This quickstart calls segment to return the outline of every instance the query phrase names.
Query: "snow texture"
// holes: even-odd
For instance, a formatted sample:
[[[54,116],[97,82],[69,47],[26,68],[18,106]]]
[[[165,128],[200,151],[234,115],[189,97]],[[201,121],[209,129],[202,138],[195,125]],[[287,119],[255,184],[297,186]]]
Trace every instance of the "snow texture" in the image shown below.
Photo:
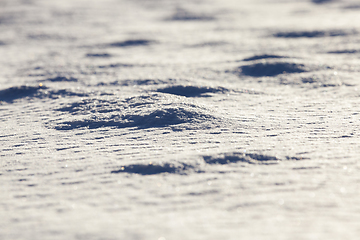
[[[285,0],[279,1],[257,0],[103,0],[2,0],[0,7],[0,239],[28,240],[47,239],[105,240],[126,239],[136,240],[199,239],[255,239],[260,240],[359,239],[360,203],[359,184],[360,94],[359,90],[360,66],[359,2],[354,0]]]

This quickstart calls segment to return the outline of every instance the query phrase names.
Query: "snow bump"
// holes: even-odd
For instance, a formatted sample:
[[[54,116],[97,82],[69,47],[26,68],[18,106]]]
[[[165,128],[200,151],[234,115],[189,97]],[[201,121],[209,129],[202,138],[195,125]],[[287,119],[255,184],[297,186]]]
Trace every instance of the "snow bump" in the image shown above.
[[[111,82],[101,82],[96,85],[99,86],[142,86],[153,85],[166,84],[167,82],[162,80],[156,79],[135,79],[131,80],[130,79],[126,80],[118,80]]]
[[[353,54],[358,53],[360,52],[359,50],[351,49],[348,49],[344,50],[340,50],[330,51],[327,53],[334,54]]]
[[[316,30],[312,31],[290,31],[278,32],[272,35],[275,37],[280,38],[316,38],[327,37],[331,37],[346,36],[353,35],[357,32],[352,31],[338,30],[331,30],[327,31]]]
[[[127,40],[123,41],[115,42],[109,44],[106,46],[113,47],[122,47],[120,48],[127,47],[146,46],[149,45],[155,41],[144,39],[130,39],[132,40]]]
[[[115,174],[122,173],[127,173],[143,175],[152,175],[168,173],[169,174],[184,174],[186,170],[193,168],[194,167],[186,164],[161,163],[159,164],[152,163],[148,163],[150,164],[134,164],[120,167],[120,169],[111,171],[111,173]]]
[[[61,76],[57,76],[53,78],[48,78],[47,81],[56,82],[77,82],[78,80],[78,79],[71,77]]]
[[[254,77],[275,76],[286,73],[299,73],[306,72],[307,70],[304,64],[300,64],[289,62],[259,62],[261,63],[256,63],[248,65],[244,65],[235,70],[234,73],[238,75],[245,75]]]
[[[12,102],[17,99],[28,97],[32,97],[37,95],[39,90],[43,88],[44,87],[38,86],[35,87],[31,86],[21,86],[17,87],[11,87],[7,89],[1,90],[0,91],[0,101],[8,102]]]
[[[158,127],[170,127],[174,130],[180,131],[186,129],[208,129],[220,124],[220,119],[212,115],[211,111],[203,107],[198,106],[187,100],[183,97],[177,97],[167,94],[153,94],[134,97],[123,100],[110,100],[88,99],[77,102],[65,107],[56,110],[70,113],[76,118],[71,121],[63,121],[58,123],[55,129],[60,130],[70,130],[80,128],[88,128],[92,129],[104,127],[115,127],[120,128],[135,127],[140,129]]]
[[[93,58],[108,58],[112,56],[111,54],[105,53],[90,53],[86,54],[86,57]]]
[[[156,91],[159,92],[171,94],[188,97],[209,97],[210,95],[205,94],[208,93],[224,93],[230,91],[226,89],[221,87],[219,87],[215,88],[202,86],[192,86],[174,85],[176,86],[171,86],[164,88],[157,89]]]
[[[311,0],[312,3],[317,4],[323,4],[328,3],[335,2],[335,0]]]
[[[64,89],[58,90],[52,90],[46,87],[41,84],[37,85],[39,86],[22,86],[12,87],[2,90],[0,90],[0,101],[6,102],[9,103],[13,103],[14,100],[25,98],[37,98],[41,99],[46,98],[51,98],[55,99],[64,96],[74,96],[83,97],[88,96],[87,94],[83,93],[76,93],[69,90]]]
[[[232,163],[243,162],[251,164],[262,164],[267,165],[272,164],[276,164],[279,160],[277,157],[265,155],[260,154],[250,153],[232,152],[234,153],[225,153],[213,156],[203,156],[204,161],[208,164],[219,164],[223,165]]]
[[[165,20],[170,21],[211,21],[215,19],[215,17],[206,14],[198,13],[194,13],[189,11],[182,8],[177,8],[174,14],[170,17]]]
[[[269,59],[286,58],[288,57],[284,56],[276,55],[268,54],[264,54],[262,55],[257,55],[247,58],[243,59],[243,61],[252,61],[256,60]]]

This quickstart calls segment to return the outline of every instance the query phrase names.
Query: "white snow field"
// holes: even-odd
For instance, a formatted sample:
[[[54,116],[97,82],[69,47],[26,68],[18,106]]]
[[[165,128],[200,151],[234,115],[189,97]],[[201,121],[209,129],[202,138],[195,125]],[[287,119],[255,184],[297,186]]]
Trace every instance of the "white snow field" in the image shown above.
[[[343,0],[53,0],[0,0],[0,240],[72,239],[77,240],[128,240],[241,239],[268,240],[359,239],[360,233],[360,118],[360,2]]]

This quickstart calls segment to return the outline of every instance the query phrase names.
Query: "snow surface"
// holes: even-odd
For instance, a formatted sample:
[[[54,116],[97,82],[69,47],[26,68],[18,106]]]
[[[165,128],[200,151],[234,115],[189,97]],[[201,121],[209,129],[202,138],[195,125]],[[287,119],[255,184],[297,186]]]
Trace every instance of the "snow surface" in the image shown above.
[[[196,239],[360,239],[359,145],[360,9],[359,1],[339,0],[130,0],[0,0],[0,182],[0,239],[84,239],[89,240],[142,239],[147,240]]]

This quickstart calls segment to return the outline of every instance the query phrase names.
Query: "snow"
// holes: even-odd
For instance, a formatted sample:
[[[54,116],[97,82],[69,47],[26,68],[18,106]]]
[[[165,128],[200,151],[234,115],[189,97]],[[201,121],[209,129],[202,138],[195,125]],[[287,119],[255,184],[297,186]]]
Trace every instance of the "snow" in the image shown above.
[[[76,1],[6,0],[0,2],[0,181],[0,239],[283,239],[358,239],[360,214],[357,171],[359,167],[359,95],[360,60],[359,7],[357,1],[345,0],[320,1],[216,0],[189,1],[137,0]]]

